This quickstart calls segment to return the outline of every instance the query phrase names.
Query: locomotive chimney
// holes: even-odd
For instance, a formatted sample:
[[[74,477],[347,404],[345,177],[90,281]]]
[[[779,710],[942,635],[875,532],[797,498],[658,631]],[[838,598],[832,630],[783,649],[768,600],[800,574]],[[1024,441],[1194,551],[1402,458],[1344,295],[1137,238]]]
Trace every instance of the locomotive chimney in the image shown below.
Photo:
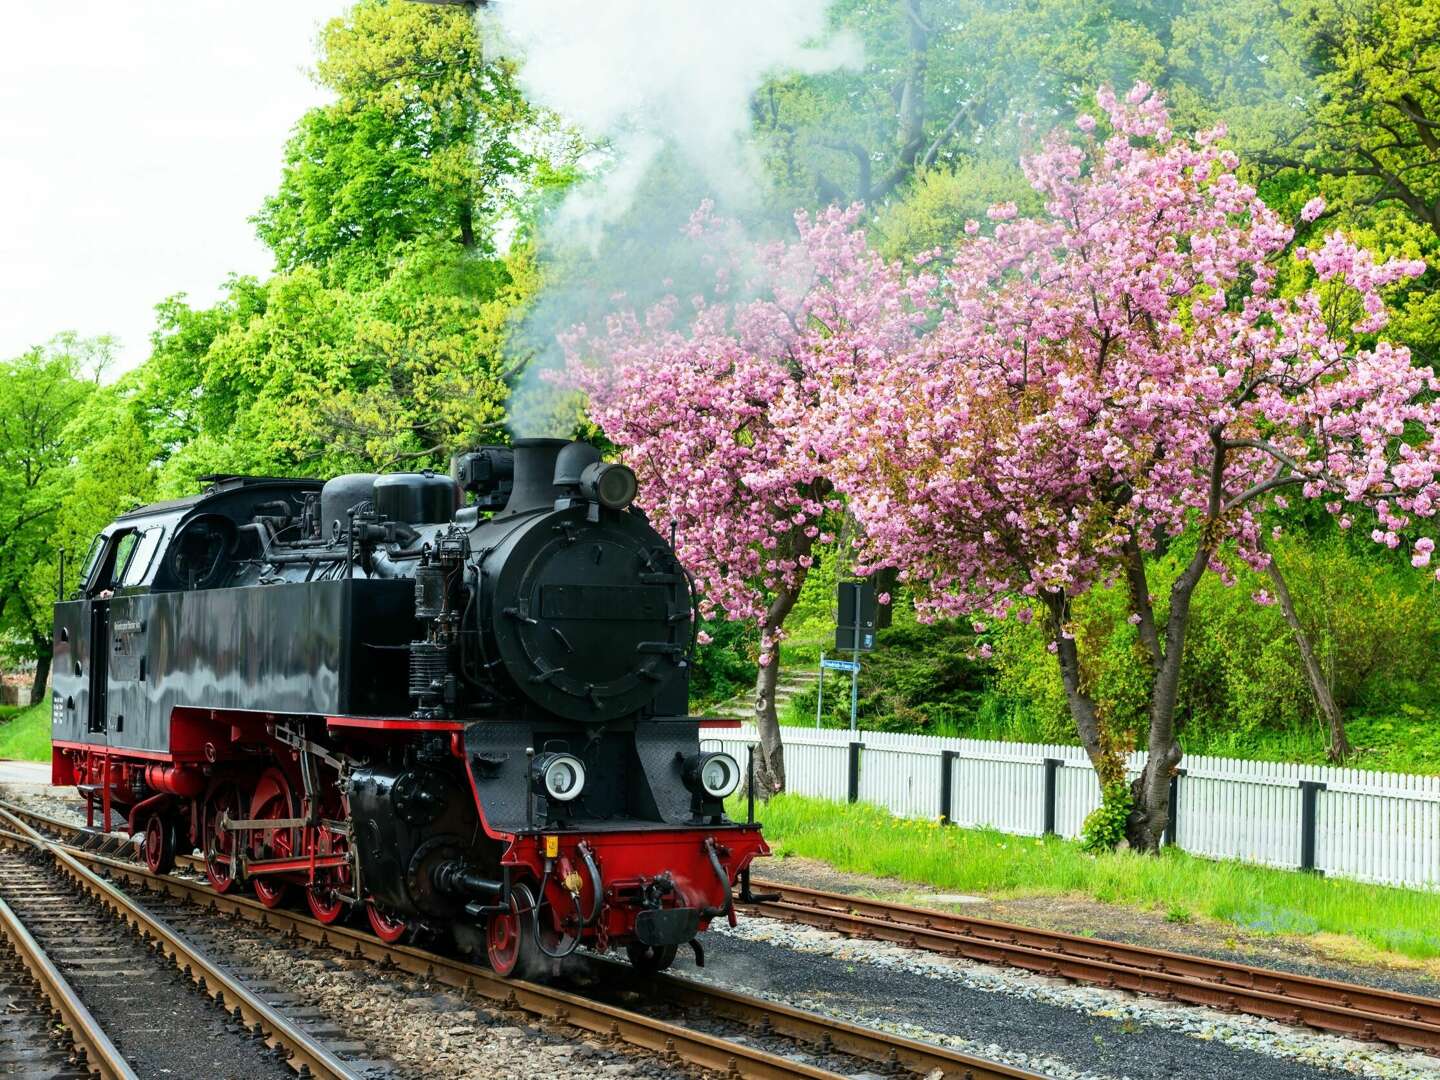
[[[568,440],[552,438],[523,438],[514,441],[514,471],[513,488],[506,506],[499,516],[505,516],[553,506],[556,498],[554,482],[556,462],[561,450],[569,444]]]

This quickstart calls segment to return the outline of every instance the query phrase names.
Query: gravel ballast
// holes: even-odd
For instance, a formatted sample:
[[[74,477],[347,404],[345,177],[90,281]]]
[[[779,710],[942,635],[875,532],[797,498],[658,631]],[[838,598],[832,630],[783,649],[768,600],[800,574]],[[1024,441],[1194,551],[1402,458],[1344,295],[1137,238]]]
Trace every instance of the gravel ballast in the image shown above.
[[[1440,1077],[1440,1059],[1266,1021],[1033,975],[1019,970],[975,965],[882,942],[854,940],[820,929],[755,917],[742,919],[736,930],[716,925],[707,938],[708,967],[698,972],[687,960],[677,964],[677,973],[1006,1062],[1064,1080],[1164,1080],[1174,1076],[1254,1078],[1258,1080],[1320,1080],[1356,1076],[1413,1079]]]

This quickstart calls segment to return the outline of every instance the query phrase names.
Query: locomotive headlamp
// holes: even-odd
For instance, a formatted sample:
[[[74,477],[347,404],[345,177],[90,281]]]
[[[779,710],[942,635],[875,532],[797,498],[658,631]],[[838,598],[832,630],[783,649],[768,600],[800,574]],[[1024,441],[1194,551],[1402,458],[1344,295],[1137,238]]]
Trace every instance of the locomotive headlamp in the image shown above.
[[[687,787],[696,794],[701,794],[712,799],[725,799],[739,787],[741,776],[740,765],[731,755],[721,752],[703,752],[691,755],[686,759],[682,771],[682,778]]]
[[[532,783],[538,793],[553,801],[568,802],[577,797],[583,789],[585,781],[585,768],[580,759],[572,754],[551,752],[539,755],[533,761],[531,768]]]
[[[580,475],[580,490],[585,497],[609,509],[618,510],[626,508],[633,502],[638,490],[638,482],[634,472],[627,466],[617,463],[596,462],[587,466]]]

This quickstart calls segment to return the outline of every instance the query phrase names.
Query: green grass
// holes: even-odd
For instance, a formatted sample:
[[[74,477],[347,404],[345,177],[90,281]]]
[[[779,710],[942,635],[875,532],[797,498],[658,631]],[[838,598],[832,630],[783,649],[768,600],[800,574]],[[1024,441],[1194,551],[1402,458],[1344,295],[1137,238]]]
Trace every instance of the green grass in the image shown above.
[[[942,827],[934,822],[898,819],[879,808],[867,804],[848,805],[794,795],[780,795],[757,811],[776,854],[817,858],[845,871],[890,877],[952,891],[983,893],[993,897],[1076,896],[1153,910],[1176,922],[1207,916],[1253,932],[1307,935],[1327,933],[1354,938],[1372,948],[1421,960],[1440,957],[1440,894],[1365,884],[1231,862],[1201,859],[1169,848],[1157,858],[1122,852],[1092,857],[1067,840],[1017,837],[992,831]]]
[[[49,761],[51,757],[51,712],[48,700],[32,706],[24,707],[0,707],[0,759],[14,759],[36,761]]]

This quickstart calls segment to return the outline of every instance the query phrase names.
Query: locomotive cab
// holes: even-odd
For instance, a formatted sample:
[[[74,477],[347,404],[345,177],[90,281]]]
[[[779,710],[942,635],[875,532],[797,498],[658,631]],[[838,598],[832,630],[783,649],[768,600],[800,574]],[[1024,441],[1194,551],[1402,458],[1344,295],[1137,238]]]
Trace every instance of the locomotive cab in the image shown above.
[[[115,814],[139,835],[152,870],[167,868],[178,851],[199,849],[214,888],[252,887],[264,903],[280,903],[299,893],[324,922],[361,909],[381,936],[398,936],[420,926],[451,928],[507,975],[534,959],[559,958],[581,945],[627,948],[635,962],[659,968],[716,915],[732,916],[731,891],[755,855],[767,853],[757,825],[728,821],[722,803],[740,782],[739,763],[699,745],[698,722],[686,714],[695,622],[691,584],[670,546],[635,506],[635,475],[586,444],[537,438],[458,455],[449,473],[352,474],[325,481],[213,476],[203,494],[127,513],[97,537],[74,594],[56,606],[54,782],[77,784],[108,829]]]

